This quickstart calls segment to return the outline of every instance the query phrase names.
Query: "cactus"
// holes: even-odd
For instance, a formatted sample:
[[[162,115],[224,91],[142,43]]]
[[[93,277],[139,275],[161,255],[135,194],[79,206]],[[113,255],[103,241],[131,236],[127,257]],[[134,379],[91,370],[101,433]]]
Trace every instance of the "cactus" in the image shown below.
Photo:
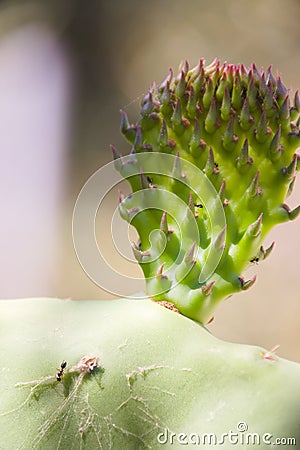
[[[247,70],[243,65],[221,65],[217,59],[207,67],[201,59],[198,65],[190,70],[187,62],[182,64],[176,77],[171,72],[157,88],[154,83],[143,99],[139,121],[134,125],[130,124],[125,112],[121,110],[121,132],[133,146],[129,157],[122,158],[112,145],[116,168],[130,183],[134,194],[126,198],[120,192],[119,205],[121,216],[135,227],[140,237],[139,244],[133,243],[133,252],[145,275],[147,293],[153,300],[171,303],[183,314],[204,324],[211,320],[216,305],[223,299],[236,292],[251,288],[257,276],[245,281],[243,273],[250,263],[265,260],[275,243],[264,249],[263,242],[267,234],[274,225],[296,218],[300,211],[300,206],[292,210],[283,202],[293,189],[299,158],[295,151],[300,144],[299,125],[300,104],[297,90],[291,107],[288,89],[284,86],[279,76],[275,79],[269,66],[266,72],[258,70],[254,64]]]
[[[153,85],[143,100],[140,118],[136,125],[130,125],[125,112],[121,112],[121,131],[133,146],[131,153],[122,158],[112,145],[116,169],[130,182],[133,192],[126,197],[119,192],[120,215],[137,229],[141,241],[132,244],[132,250],[145,275],[148,295],[173,311],[148,300],[82,301],[65,301],[54,299],[22,299],[0,301],[0,448],[32,450],[152,449],[189,447],[239,449],[267,449],[281,444],[288,448],[298,448],[300,439],[299,422],[300,365],[280,358],[271,350],[219,341],[202,326],[209,321],[217,304],[232,293],[250,288],[256,279],[245,280],[243,274],[248,264],[266,259],[273,247],[263,248],[264,237],[275,224],[297,218],[299,207],[292,210],[284,203],[293,188],[299,157],[294,153],[299,141],[299,96],[296,92],[293,107],[289,103],[289,95],[280,78],[275,79],[269,68],[265,74],[253,65],[249,70],[243,66],[221,65],[216,61],[205,68],[203,60],[191,71],[185,62],[174,79],[172,71],[157,88]]]
[[[275,354],[258,347],[223,342],[210,334],[201,325],[147,300],[83,301],[66,301],[55,299],[25,299],[0,301],[0,359],[1,363],[0,408],[0,448],[7,450],[70,450],[140,450],[181,449],[180,434],[186,434],[182,441],[191,443],[184,448],[267,449],[278,439],[285,439],[285,448],[298,448],[300,438],[299,421],[300,365],[280,358]],[[60,375],[62,362],[68,363]]]

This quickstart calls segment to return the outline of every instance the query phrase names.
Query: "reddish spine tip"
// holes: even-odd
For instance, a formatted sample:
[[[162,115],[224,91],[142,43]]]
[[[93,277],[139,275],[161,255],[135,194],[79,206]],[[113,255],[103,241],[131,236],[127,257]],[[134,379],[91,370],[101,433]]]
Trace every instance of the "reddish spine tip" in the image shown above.
[[[210,283],[206,285],[201,287],[201,289],[204,295],[207,296],[211,295],[213,287],[215,283],[215,281],[214,281],[210,282]]]

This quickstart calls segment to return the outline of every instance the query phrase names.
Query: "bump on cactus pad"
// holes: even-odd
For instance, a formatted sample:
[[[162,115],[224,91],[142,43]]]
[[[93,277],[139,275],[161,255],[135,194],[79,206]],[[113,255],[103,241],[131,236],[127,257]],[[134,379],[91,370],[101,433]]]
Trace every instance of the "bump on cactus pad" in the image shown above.
[[[142,101],[139,119],[136,124],[130,124],[125,112],[121,110],[121,132],[133,146],[129,157],[122,158],[112,145],[115,166],[130,183],[133,192],[141,195],[125,197],[120,192],[119,205],[121,216],[135,227],[140,237],[140,242],[133,245],[133,252],[145,274],[147,294],[155,300],[171,302],[183,314],[202,323],[208,323],[219,301],[235,292],[247,289],[254,283],[255,278],[245,281],[243,272],[250,262],[265,259],[273,248],[273,243],[268,249],[262,246],[265,236],[274,225],[298,217],[299,207],[292,210],[283,202],[292,191],[300,158],[295,152],[300,143],[299,124],[300,101],[297,90],[291,106],[289,92],[279,77],[274,77],[269,67],[266,71],[258,70],[254,64],[249,68],[239,65],[221,64],[217,59],[207,67],[202,59],[192,70],[185,61],[175,77],[171,69],[163,82],[158,87],[154,83]],[[148,155],[149,162],[155,155],[172,155],[172,166],[160,171],[160,160],[156,159],[156,169],[141,155]],[[204,279],[201,275],[210,253],[220,254],[215,270]],[[214,235],[211,215],[221,206],[226,224]],[[176,208],[176,198],[179,206],[183,201],[187,212],[178,220],[169,210],[172,205]],[[201,193],[207,183],[215,188],[215,196],[202,203]],[[199,238],[192,239],[190,231],[195,222]],[[157,204],[153,204],[153,198],[158,199]]]

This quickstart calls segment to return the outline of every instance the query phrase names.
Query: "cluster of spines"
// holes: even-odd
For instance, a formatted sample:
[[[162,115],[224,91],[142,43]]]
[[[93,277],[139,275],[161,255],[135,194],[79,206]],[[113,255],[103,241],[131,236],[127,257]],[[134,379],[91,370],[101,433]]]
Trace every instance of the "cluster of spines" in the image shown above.
[[[215,162],[225,158],[221,153],[228,153],[226,159],[235,166],[242,177],[247,176],[250,184],[258,175],[258,170],[254,172],[259,166],[262,158],[267,158],[277,170],[278,177],[282,176],[282,184],[289,184],[288,192],[292,190],[296,168],[300,161],[297,155],[293,157],[292,153],[299,144],[299,93],[295,93],[294,106],[290,106],[289,93],[283,84],[280,77],[274,78],[270,68],[266,72],[258,71],[254,64],[248,71],[244,66],[220,65],[217,60],[210,66],[205,68],[202,59],[197,67],[188,72],[188,65],[184,64],[177,78],[173,77],[172,71],[156,90],[154,84],[143,99],[140,119],[137,125],[131,126],[125,113],[122,110],[121,130],[128,140],[133,143],[133,151],[160,151],[173,153],[179,150],[181,157],[187,157],[198,165],[212,180],[219,189],[222,182],[221,177],[212,176],[221,172],[213,167]]]
[[[178,136],[191,127],[191,121],[205,113],[204,129],[209,134],[214,133],[220,125],[220,120],[228,122],[225,138],[225,149],[227,143],[232,144],[229,140],[230,135],[236,142],[239,138],[232,133],[234,119],[238,120],[240,127],[247,132],[255,122],[253,115],[260,114],[260,119],[257,123],[256,136],[258,142],[264,142],[270,133],[267,126],[267,120],[272,122],[272,126],[277,128],[279,124],[291,134],[299,135],[299,117],[300,105],[298,92],[295,93],[294,104],[290,107],[289,93],[283,84],[280,77],[274,78],[270,66],[266,72],[257,70],[255,64],[248,70],[242,65],[237,66],[224,63],[221,67],[220,62],[214,61],[209,67],[204,67],[204,63],[202,59],[196,68],[189,71],[188,64],[184,63],[177,78],[173,77],[171,68],[167,77],[156,89],[154,83],[142,101],[141,117],[140,124],[147,131],[160,123],[160,132],[158,142],[143,143],[147,150],[158,145],[164,148],[173,148],[176,143],[168,141],[166,122],[172,124],[172,128]],[[124,111],[122,111],[121,129],[129,141],[135,144],[136,135],[139,126],[131,126]],[[164,115],[164,121],[160,121],[160,114]],[[227,145],[229,151],[231,146]],[[143,145],[140,135],[140,142]],[[290,130],[291,121],[293,122]]]
[[[227,284],[235,284],[233,291],[237,290],[237,285],[228,274],[231,270],[241,290],[251,286],[256,278],[246,281],[238,272],[244,269],[246,262],[264,259],[270,252],[261,248],[261,242],[267,232],[276,223],[296,217],[299,213],[299,207],[292,210],[282,201],[290,194],[294,185],[296,171],[299,167],[299,156],[294,152],[300,142],[299,127],[300,104],[298,90],[294,96],[293,106],[290,105],[289,92],[283,84],[280,77],[274,78],[270,68],[265,72],[252,65],[248,70],[242,65],[221,64],[216,60],[209,66],[205,67],[201,59],[197,66],[190,70],[186,62],[182,64],[178,76],[174,77],[171,69],[165,80],[157,87],[153,84],[143,100],[138,124],[130,125],[126,113],[121,110],[121,131],[133,146],[131,154],[134,159],[134,153],[151,151],[177,154],[173,170],[177,178],[180,173],[180,158],[187,159],[199,167],[215,186],[223,203],[227,221],[227,243],[223,242],[227,258],[222,258],[223,265],[216,278],[223,278],[218,282],[213,280],[200,287],[203,294],[211,296],[214,289],[219,299],[222,295],[222,285],[227,285],[223,290],[226,295],[231,293]],[[145,176],[141,167],[139,183],[132,182],[133,191],[153,187],[160,182]],[[174,182],[174,189],[193,211],[197,217],[198,212],[191,195],[184,189],[178,188]],[[180,264],[192,266],[196,261],[193,256],[197,243],[189,248]],[[144,261],[148,251],[135,248],[133,253],[140,262]],[[158,279],[167,280],[163,276],[164,262],[160,262],[156,270]],[[122,163],[117,151],[113,148],[114,157],[117,168],[122,172]],[[208,233],[203,221],[199,220],[199,230],[201,235]],[[160,226],[165,233],[167,212],[162,215]],[[134,207],[132,212],[123,212],[123,217],[130,221],[130,214],[136,214]],[[167,299],[173,301],[171,291]],[[175,298],[174,304],[181,309]],[[120,201],[120,208],[125,209]]]

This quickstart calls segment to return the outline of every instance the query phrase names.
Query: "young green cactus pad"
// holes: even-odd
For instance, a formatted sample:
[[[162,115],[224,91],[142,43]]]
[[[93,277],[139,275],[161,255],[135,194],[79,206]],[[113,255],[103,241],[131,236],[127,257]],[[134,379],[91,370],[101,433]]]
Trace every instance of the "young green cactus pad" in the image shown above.
[[[140,243],[133,243],[133,251],[145,274],[147,294],[155,300],[171,302],[183,314],[202,323],[208,323],[219,301],[235,292],[247,289],[254,283],[255,277],[246,281],[242,273],[250,263],[266,259],[274,245],[265,248],[261,245],[266,235],[274,225],[298,217],[300,206],[292,210],[283,202],[293,189],[299,158],[295,151],[300,144],[299,125],[300,100],[297,90],[291,107],[289,93],[279,76],[275,79],[269,67],[266,72],[257,69],[254,63],[248,70],[242,65],[221,64],[217,59],[207,67],[201,59],[198,65],[190,71],[186,61],[175,78],[171,69],[165,80],[157,87],[153,84],[143,99],[139,120],[134,126],[130,124],[125,112],[121,110],[121,131],[133,146],[129,157],[121,158],[116,149],[112,146],[116,169],[131,183],[133,194],[126,198],[120,192],[119,207],[121,215],[138,230]]]

